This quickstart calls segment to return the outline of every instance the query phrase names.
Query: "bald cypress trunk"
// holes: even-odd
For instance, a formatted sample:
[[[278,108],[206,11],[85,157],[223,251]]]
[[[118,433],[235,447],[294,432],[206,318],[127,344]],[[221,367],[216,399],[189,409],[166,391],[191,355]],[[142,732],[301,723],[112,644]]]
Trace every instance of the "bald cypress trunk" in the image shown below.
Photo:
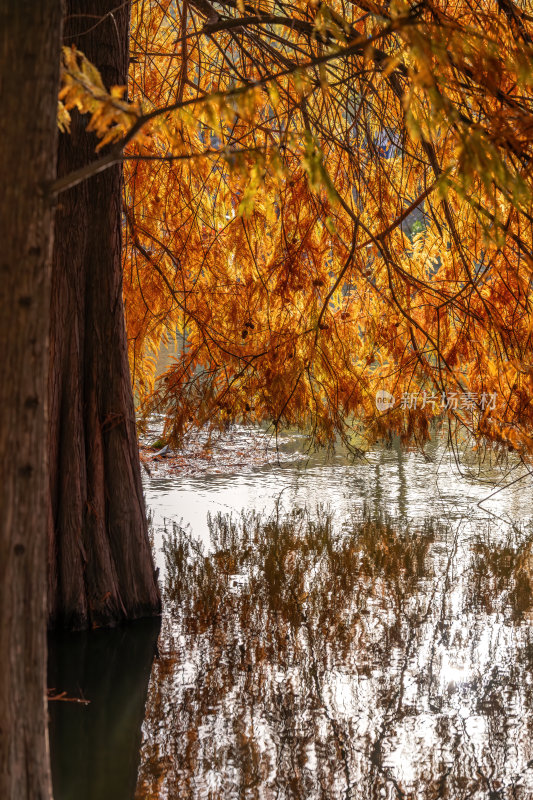
[[[45,674],[46,662],[46,586],[47,414],[48,329],[50,293],[50,262],[53,227],[53,209],[45,187],[54,179],[57,132],[56,123],[62,12],[59,0],[0,0],[0,95],[2,103],[0,118],[0,243],[0,655],[0,797],[4,800],[37,800],[51,797],[46,726]]]
[[[112,625],[124,620],[157,614],[161,607],[147,532],[127,350],[122,291],[121,243],[122,169],[117,165],[62,194],[57,211],[52,283],[51,335],[52,358],[49,386],[50,410],[50,499],[48,525],[49,601],[49,626],[76,629]],[[127,84],[129,37],[129,6],[112,0],[68,0],[65,19],[64,43],[77,46],[98,68],[107,87]],[[95,160],[96,139],[85,130],[86,120],[73,113],[71,135],[60,135],[57,175],[62,176]]]

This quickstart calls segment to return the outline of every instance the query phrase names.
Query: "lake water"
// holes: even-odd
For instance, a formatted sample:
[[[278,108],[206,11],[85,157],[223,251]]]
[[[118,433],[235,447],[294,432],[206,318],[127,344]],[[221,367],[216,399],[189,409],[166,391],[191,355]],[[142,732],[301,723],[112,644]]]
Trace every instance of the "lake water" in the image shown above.
[[[354,461],[340,450],[331,458],[305,452],[305,440],[297,435],[283,436],[276,443],[253,428],[237,428],[210,445],[202,438],[180,456],[146,463],[145,490],[152,517],[153,543],[166,602],[160,630],[146,622],[125,629],[54,640],[51,651],[50,685],[91,703],[51,703],[51,739],[56,800],[130,800],[144,798],[365,798],[533,798],[533,480],[516,462],[498,466],[488,457],[463,456],[461,467],[442,444],[430,444],[425,454],[404,452],[397,442]]]

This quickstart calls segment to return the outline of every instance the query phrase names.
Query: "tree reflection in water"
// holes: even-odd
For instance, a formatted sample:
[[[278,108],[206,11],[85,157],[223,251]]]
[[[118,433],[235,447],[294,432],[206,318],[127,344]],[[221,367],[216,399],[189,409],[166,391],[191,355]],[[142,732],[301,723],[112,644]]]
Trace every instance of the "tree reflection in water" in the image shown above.
[[[49,637],[49,685],[55,695],[87,699],[87,705],[74,702],[49,702],[49,727],[54,800],[130,800],[134,796],[139,762],[139,749],[149,681],[159,630],[159,619],[138,620],[115,629],[76,633],[55,633]]]
[[[364,517],[341,532],[334,530],[326,513],[314,519],[298,512],[288,519],[246,517],[237,522],[221,516],[211,521],[212,550],[205,554],[187,533],[175,527],[166,537],[166,613],[151,681],[136,798],[328,798],[455,798],[533,798],[533,641],[530,629],[532,598],[529,568],[530,539],[523,533],[512,546],[460,528],[428,523],[423,530],[411,530],[402,522]]]

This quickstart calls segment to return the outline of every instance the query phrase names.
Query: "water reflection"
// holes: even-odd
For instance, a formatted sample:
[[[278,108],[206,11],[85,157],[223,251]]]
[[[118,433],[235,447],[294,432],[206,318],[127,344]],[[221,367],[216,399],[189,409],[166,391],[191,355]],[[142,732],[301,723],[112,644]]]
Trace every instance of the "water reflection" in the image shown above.
[[[166,612],[149,692],[136,797],[140,798],[354,798],[489,798],[531,798],[533,794],[533,658],[531,568],[533,537],[526,527],[507,542],[491,538],[490,530],[429,522],[411,528],[405,521],[365,517],[339,529],[323,511],[313,518],[299,512],[265,520],[250,513],[240,523],[223,516],[211,523],[209,547],[204,553],[195,539],[175,526],[164,542]]]
[[[465,456],[460,469],[440,442],[429,443],[425,454],[404,452],[395,441],[355,462],[338,450],[331,459],[305,452],[303,439],[291,434],[273,442],[254,429],[240,427],[228,432],[215,446],[201,440],[195,453],[186,451],[187,471],[172,461],[150,462],[144,485],[154,521],[154,544],[165,587],[165,609],[160,640],[146,697],[158,628],[148,624],[51,640],[49,687],[92,700],[88,707],[66,702],[50,703],[52,757],[56,800],[195,800],[199,798],[308,798],[519,799],[533,798],[533,644],[530,630],[533,611],[532,480],[515,462],[502,467]],[[221,517],[209,530],[206,512],[238,512],[245,508],[245,523]],[[319,500],[327,502],[333,513],[306,514],[293,509],[314,508]],[[181,518],[191,525],[192,534],[167,522]],[[491,480],[510,487],[481,503],[494,492]],[[353,511],[365,506],[370,517],[353,520]]]
[[[54,794],[55,800],[131,800],[135,792],[139,762],[139,749],[150,673],[155,653],[160,623],[150,619],[115,629],[65,635],[55,634],[49,638],[49,665],[48,684],[54,694],[65,693],[70,700],[49,701],[50,739]],[[74,702],[75,697],[89,700],[88,705]]]
[[[508,464],[496,463],[495,453],[473,453],[465,446],[458,464],[459,454],[439,439],[428,442],[424,452],[406,452],[395,439],[387,447],[375,447],[357,461],[340,448],[333,455],[306,452],[306,438],[297,434],[287,434],[274,439],[255,428],[238,426],[229,431],[210,447],[202,436],[183,451],[177,462],[170,460],[150,464],[151,475],[144,478],[147,501],[154,514],[156,558],[160,551],[160,537],[166,520],[182,520],[193,528],[195,536],[209,547],[206,513],[262,510],[269,514],[280,503],[286,511],[296,507],[314,507],[318,501],[328,501],[338,525],[342,525],[355,508],[365,504],[379,512],[385,510],[398,516],[421,521],[429,515],[447,521],[467,520],[476,523],[490,518],[506,526],[531,515],[533,508],[533,475],[511,457]],[[184,472],[180,458],[187,458],[189,469]],[[165,567],[161,558],[158,566]]]

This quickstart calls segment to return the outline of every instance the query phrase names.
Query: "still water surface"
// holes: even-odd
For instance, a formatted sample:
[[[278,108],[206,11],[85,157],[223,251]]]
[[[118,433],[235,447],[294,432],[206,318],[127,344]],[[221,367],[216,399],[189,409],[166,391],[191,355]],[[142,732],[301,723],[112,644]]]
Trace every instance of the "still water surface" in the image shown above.
[[[533,480],[512,463],[505,468],[465,458],[459,471],[452,454],[435,443],[424,456],[394,447],[374,450],[354,463],[341,451],[331,459],[305,453],[303,440],[293,435],[278,441],[277,451],[256,431],[239,428],[208,449],[192,448],[185,463],[175,459],[150,464],[145,480],[147,501],[153,515],[154,546],[166,602],[157,648],[154,625],[145,625],[52,642],[49,686],[92,701],[88,704],[51,702],[51,736],[56,800],[132,800],[136,798],[450,798],[533,798]],[[233,514],[210,522],[207,514]]]

